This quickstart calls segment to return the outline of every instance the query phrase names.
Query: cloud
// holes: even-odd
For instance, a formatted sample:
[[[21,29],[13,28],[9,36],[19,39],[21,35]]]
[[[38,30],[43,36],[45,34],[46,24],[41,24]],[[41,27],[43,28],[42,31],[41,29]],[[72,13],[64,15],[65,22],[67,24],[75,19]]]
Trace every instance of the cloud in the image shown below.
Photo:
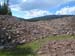
[[[56,0],[58,1],[52,0],[39,0],[41,1],[35,0],[28,0],[25,4],[25,2],[20,5],[20,8],[21,6],[22,10],[26,10],[37,9],[49,9],[53,7],[58,6],[62,4],[73,0]]]
[[[58,11],[56,11],[56,14],[59,15],[75,15],[75,6],[73,7],[65,7],[63,8]]]
[[[13,5],[14,5],[18,4],[19,6],[22,10],[26,10],[39,9],[49,9],[53,7],[58,6],[67,2],[71,1],[75,1],[75,0],[38,0],[40,1],[36,0],[9,0],[10,6]],[[4,0],[0,0],[0,2],[2,1]]]
[[[0,5],[3,5],[3,2],[0,2]]]
[[[17,14],[18,17],[21,17],[27,19],[37,17],[48,15],[49,15],[53,14],[49,12],[50,11],[45,10],[33,9],[34,10],[24,11],[19,11],[21,12],[18,11],[17,10],[18,13]],[[14,12],[13,14],[15,14]]]
[[[20,0],[14,1],[16,0],[10,0],[10,4],[14,5],[17,4],[18,4],[21,9],[22,10],[26,10],[39,9],[43,9],[44,10],[49,9],[53,7],[60,6],[62,4],[66,3],[70,1],[75,1],[73,0],[56,0],[58,1],[54,0],[38,0],[40,1],[36,0]]]
[[[13,0],[9,0],[10,5],[13,5],[22,3],[21,0],[15,0],[17,1]]]
[[[9,6],[13,12],[13,10],[16,11],[21,11],[21,6],[20,8],[18,4]]]
[[[28,0],[22,0],[22,2],[26,2]]]
[[[31,18],[41,16],[49,15],[52,14],[48,11],[44,10],[34,9],[35,10],[25,11],[25,17],[27,18]]]

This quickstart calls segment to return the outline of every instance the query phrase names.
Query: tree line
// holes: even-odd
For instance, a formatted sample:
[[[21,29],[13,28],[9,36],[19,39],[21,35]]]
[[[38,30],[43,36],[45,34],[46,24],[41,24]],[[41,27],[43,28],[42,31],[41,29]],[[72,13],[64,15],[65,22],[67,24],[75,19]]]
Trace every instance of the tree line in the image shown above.
[[[10,8],[9,7],[9,0],[4,0],[4,3],[2,4],[0,4],[0,15],[11,15],[12,17],[12,13]]]

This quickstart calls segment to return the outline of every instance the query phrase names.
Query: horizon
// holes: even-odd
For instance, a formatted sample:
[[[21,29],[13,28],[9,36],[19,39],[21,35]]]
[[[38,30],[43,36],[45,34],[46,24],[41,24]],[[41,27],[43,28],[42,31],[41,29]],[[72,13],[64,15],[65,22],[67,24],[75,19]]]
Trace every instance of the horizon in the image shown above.
[[[35,0],[15,0],[17,1],[13,0],[9,0],[9,6],[11,9],[13,16],[20,17],[21,18],[28,19],[38,17],[49,15],[75,15],[75,0],[56,0],[58,1],[52,0],[39,0],[41,1]],[[4,3],[3,2],[3,0],[0,0],[0,4]],[[50,1],[50,2],[49,3],[49,1]]]

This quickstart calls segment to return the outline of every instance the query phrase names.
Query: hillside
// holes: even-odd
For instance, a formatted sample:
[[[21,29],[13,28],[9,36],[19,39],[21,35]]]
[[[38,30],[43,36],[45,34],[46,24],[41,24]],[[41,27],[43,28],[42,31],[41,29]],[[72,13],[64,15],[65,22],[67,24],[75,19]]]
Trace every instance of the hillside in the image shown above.
[[[24,43],[30,42],[34,40],[42,39],[49,36],[62,35],[66,34],[69,35],[75,34],[75,28],[74,30],[75,26],[74,27],[75,23],[75,16],[69,16],[57,17],[57,19],[47,20],[46,20],[33,21],[33,19],[31,22],[26,20],[21,19],[23,20],[17,18],[17,17],[10,16],[4,15],[6,16],[0,15],[0,31],[1,35],[0,36],[2,37],[1,40],[5,41],[5,35],[8,39],[9,36],[9,39],[7,40],[10,40],[5,42],[10,42],[8,41],[12,40],[11,43],[21,44]],[[0,43],[1,45],[3,42]]]
[[[47,20],[58,19],[59,18],[68,17],[75,16],[73,15],[47,15],[45,16],[37,17],[28,19],[24,19],[24,20],[32,22],[39,21],[44,20],[42,21]]]

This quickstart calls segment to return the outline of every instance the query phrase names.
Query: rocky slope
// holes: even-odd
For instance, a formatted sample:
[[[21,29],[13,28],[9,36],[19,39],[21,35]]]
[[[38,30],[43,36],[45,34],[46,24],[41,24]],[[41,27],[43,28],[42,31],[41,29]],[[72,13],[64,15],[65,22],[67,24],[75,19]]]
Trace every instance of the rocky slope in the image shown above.
[[[0,37],[3,42],[5,38],[6,39],[9,39],[7,40],[12,39],[11,43],[15,43],[20,44],[29,42],[35,40],[49,36],[54,35],[70,34],[75,34],[75,28],[74,30],[75,26],[74,27],[75,23],[75,16],[62,17],[61,19],[61,17],[57,19],[49,20],[42,20],[34,22],[24,21],[26,20],[20,20],[16,17],[5,15],[6,16],[0,15],[0,31],[1,35],[0,36],[2,37]],[[7,37],[8,38],[5,37],[6,35]]]
[[[42,47],[38,52],[38,56],[75,56],[75,40],[61,40],[57,41],[51,41],[47,44]]]

